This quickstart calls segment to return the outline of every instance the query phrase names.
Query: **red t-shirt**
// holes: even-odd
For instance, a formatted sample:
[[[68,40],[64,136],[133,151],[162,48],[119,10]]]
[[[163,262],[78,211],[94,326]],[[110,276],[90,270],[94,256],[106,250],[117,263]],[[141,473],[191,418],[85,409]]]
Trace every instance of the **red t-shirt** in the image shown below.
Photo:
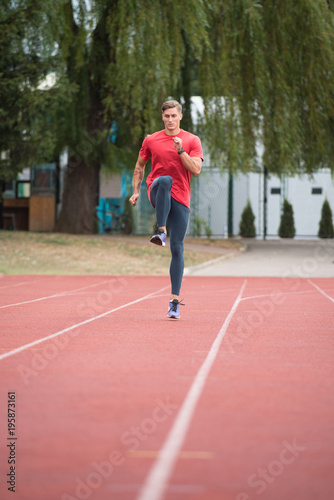
[[[177,201],[190,208],[190,182],[191,174],[184,166],[180,156],[175,149],[173,141],[173,137],[179,137],[182,141],[182,146],[190,157],[199,157],[203,160],[203,153],[200,139],[195,135],[181,129],[179,133],[175,136],[169,136],[162,130],[146,137],[143,143],[139,153],[145,162],[150,158],[152,167],[151,171],[146,180],[148,196],[150,200],[150,187],[152,183],[157,177],[167,175],[171,176],[173,180],[173,184],[171,190],[171,196]]]

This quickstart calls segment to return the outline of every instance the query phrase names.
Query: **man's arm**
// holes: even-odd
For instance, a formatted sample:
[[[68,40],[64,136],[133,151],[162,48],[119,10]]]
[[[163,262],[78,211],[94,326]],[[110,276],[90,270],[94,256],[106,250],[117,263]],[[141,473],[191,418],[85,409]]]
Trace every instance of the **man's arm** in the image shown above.
[[[180,154],[181,159],[185,167],[192,175],[197,176],[200,174],[202,166],[202,162],[201,158],[195,157],[191,157],[185,152],[184,152]]]
[[[179,155],[185,167],[192,175],[197,176],[200,174],[202,166],[202,159],[198,157],[191,157],[184,151]],[[179,137],[175,137],[173,140],[174,142],[174,146],[178,152],[182,150],[182,141]]]
[[[144,174],[145,166],[146,162],[143,159],[139,153],[138,158],[134,169],[133,180],[134,191],[133,195],[129,198],[130,203],[134,206],[135,206],[139,197],[140,188],[143,180],[144,178]]]

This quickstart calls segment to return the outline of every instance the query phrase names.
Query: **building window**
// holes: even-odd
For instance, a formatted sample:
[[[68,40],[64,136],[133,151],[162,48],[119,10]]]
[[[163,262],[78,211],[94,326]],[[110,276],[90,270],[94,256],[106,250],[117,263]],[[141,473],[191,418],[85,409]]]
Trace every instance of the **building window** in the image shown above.
[[[321,195],[323,191],[324,190],[320,187],[313,187],[312,190],[312,194],[317,195]]]
[[[271,188],[271,194],[276,194],[280,195],[281,193],[281,188]]]
[[[16,184],[16,198],[29,198],[31,194],[31,189],[30,181],[17,181]]]

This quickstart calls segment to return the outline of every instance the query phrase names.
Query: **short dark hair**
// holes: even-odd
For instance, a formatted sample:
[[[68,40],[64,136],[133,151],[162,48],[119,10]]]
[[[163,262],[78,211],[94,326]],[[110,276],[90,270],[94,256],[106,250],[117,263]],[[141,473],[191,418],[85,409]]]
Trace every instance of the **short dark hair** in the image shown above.
[[[168,100],[164,102],[161,107],[161,112],[163,113],[166,109],[170,109],[175,107],[178,109],[179,113],[182,113],[182,106],[178,101],[174,100]]]

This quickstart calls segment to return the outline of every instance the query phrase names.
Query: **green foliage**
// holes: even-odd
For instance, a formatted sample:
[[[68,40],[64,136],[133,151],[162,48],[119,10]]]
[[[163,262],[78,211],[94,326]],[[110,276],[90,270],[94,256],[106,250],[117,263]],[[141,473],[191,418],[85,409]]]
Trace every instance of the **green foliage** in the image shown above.
[[[54,160],[57,154],[57,121],[61,108],[71,97],[71,87],[67,85],[57,67],[57,59],[52,53],[54,46],[53,36],[50,30],[50,20],[52,16],[52,2],[48,0],[34,0],[8,1],[0,0],[0,153],[0,179],[12,179],[23,168],[34,163]],[[52,89],[42,90],[47,75],[57,70],[57,83]]]
[[[81,159],[87,164],[100,163],[111,170],[122,169],[127,165],[132,167],[144,136],[162,127],[160,108],[163,101],[169,97],[180,98],[184,95],[186,100],[184,112],[185,122],[191,129],[189,98],[191,94],[189,72],[193,73],[193,66],[198,65],[208,40],[205,5],[202,0],[173,1],[173,5],[162,0],[151,3],[144,0],[121,0],[93,0],[88,3],[84,1],[56,0],[54,4],[53,27],[54,40],[58,47],[57,55],[66,71],[68,80],[76,90],[72,100],[62,106],[63,121],[57,132],[59,140],[63,147],[69,146],[70,156]],[[83,143],[92,137],[93,148],[85,148]],[[112,134],[109,130],[116,125],[116,133]]]
[[[208,239],[210,239],[212,235],[212,230],[210,226],[205,221],[204,226],[205,233]]]
[[[192,220],[193,226],[193,234],[197,237],[198,237],[202,236],[203,230],[208,238],[211,238],[212,234],[212,230],[208,223],[204,219],[200,217],[194,216]]]
[[[325,166],[333,171],[334,159],[334,80],[333,76],[334,58],[334,17],[331,3],[324,0],[311,1],[307,0],[216,0],[208,4],[210,32],[210,45],[201,64],[201,88],[207,104],[202,130],[214,159],[221,165],[236,170],[249,171],[256,165],[256,139],[260,140],[264,146],[263,163],[268,166],[269,172],[282,173],[312,172]]]
[[[0,152],[8,152],[8,158],[1,154],[0,177],[14,175],[25,166],[54,159],[66,146],[69,150],[70,168],[83,163],[98,170],[102,164],[113,169],[133,168],[134,158],[145,135],[161,128],[160,105],[168,96],[185,100],[183,127],[191,129],[190,98],[195,88],[204,97],[205,111],[198,132],[207,144],[213,163],[230,170],[250,171],[257,166],[256,143],[261,141],[264,146],[263,162],[271,173],[311,173],[320,168],[334,169],[334,16],[332,0],[181,0],[148,2],[144,0],[0,0]],[[67,197],[90,201],[83,212],[93,219],[95,191],[72,184],[65,192]],[[47,90],[41,90],[40,84],[52,71],[56,76],[56,85]],[[82,213],[69,210],[62,219],[83,218]],[[117,134],[109,132],[117,124]]]
[[[206,106],[200,129],[214,159],[223,167],[246,171],[256,167],[256,140],[260,139],[265,146],[263,160],[270,172],[312,172],[321,167],[333,168],[334,162],[334,35],[333,1],[287,0],[208,0],[174,0],[172,10],[170,2],[158,0],[153,4],[144,0],[90,0],[30,0],[14,1],[0,0],[0,151],[11,151],[10,160],[1,163],[2,171],[9,168],[18,169],[33,160],[49,160],[65,146],[88,162],[96,161],[110,165],[118,165],[119,148],[128,163],[144,136],[161,126],[159,108],[162,101],[169,96],[185,99],[184,126],[191,129],[190,98],[193,89],[203,94]],[[57,85],[48,91],[37,90],[42,79],[52,71],[57,74]],[[88,132],[92,136],[97,132],[103,137],[88,154],[81,145]],[[117,122],[118,132],[115,144],[106,138],[112,122]]]
[[[199,217],[195,216],[192,221],[193,225],[193,233],[196,237],[200,237],[202,233],[202,225],[203,219],[202,219]]]
[[[323,204],[321,214],[321,218],[319,223],[319,227],[318,236],[321,238],[334,238],[333,216],[331,208],[327,199],[326,198]]]
[[[251,238],[256,236],[255,223],[254,225],[255,218],[251,205],[250,200],[248,200],[247,204],[242,213],[239,228],[240,235],[243,237],[251,237]]]
[[[295,235],[295,230],[294,219],[293,208],[291,204],[285,199],[283,205],[283,211],[281,215],[281,219],[279,229],[279,236],[282,238],[293,238]]]

